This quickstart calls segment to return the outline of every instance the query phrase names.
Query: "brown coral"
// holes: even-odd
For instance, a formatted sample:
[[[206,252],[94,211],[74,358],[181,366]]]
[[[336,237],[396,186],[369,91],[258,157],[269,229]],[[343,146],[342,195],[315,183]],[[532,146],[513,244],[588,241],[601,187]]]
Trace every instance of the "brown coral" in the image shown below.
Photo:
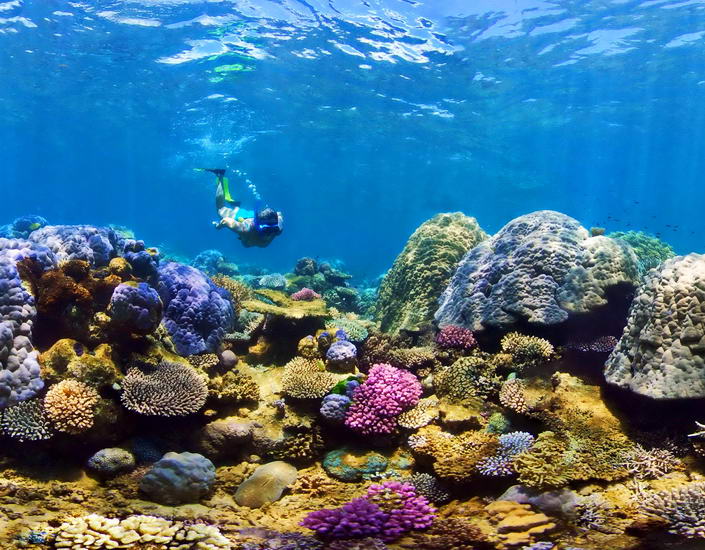
[[[155,367],[148,365],[130,368],[123,382],[123,392],[121,398],[124,406],[129,409],[142,414],[161,416],[184,416],[198,411],[205,403],[208,392],[206,381],[196,370],[185,364],[168,361],[164,361]]]
[[[260,390],[256,381],[248,374],[238,371],[231,370],[223,375],[212,378],[208,381],[209,395],[217,400],[231,404],[248,401],[258,401],[260,397]]]
[[[511,379],[504,382],[501,387],[499,395],[499,402],[505,407],[519,414],[524,414],[528,413],[530,409],[525,396],[523,383],[517,379]]]
[[[217,274],[210,279],[218,286],[227,290],[230,294],[233,307],[236,314],[240,312],[241,305],[244,301],[252,299],[253,295],[252,289],[243,283],[235,279],[221,274]]]
[[[531,544],[536,542],[536,537],[553,531],[556,527],[552,519],[542,513],[533,512],[528,504],[522,504],[512,501],[496,501],[486,506],[486,511],[490,514],[491,522],[495,525],[496,531],[495,541],[500,550],[506,548],[514,548]]]
[[[533,336],[523,335],[516,332],[512,332],[503,337],[501,343],[501,349],[503,353],[510,355],[512,359],[511,363],[513,369],[520,372],[529,368],[538,366],[550,360],[554,355],[554,348],[547,340]]]
[[[426,550],[473,550],[481,548],[490,548],[486,537],[478,527],[474,525],[469,519],[461,517],[437,518],[427,531],[420,533],[413,533],[409,536],[410,542],[402,541],[401,548],[413,550],[421,549]]]
[[[461,357],[450,366],[437,371],[434,375],[433,383],[437,394],[441,396],[446,396],[455,401],[461,402],[476,396],[486,399],[497,394],[501,383],[501,379],[496,374],[494,365],[489,356],[479,355],[474,355],[466,357]]]
[[[68,379],[51,386],[44,399],[44,405],[46,416],[57,430],[63,432],[71,434],[79,434],[91,428],[94,422],[94,411],[99,399],[98,393],[91,387],[79,381]]]
[[[342,377],[326,371],[322,361],[305,359],[301,357],[294,357],[284,368],[284,373],[282,377],[282,390],[284,394],[290,397],[301,399],[315,399],[324,397]]]

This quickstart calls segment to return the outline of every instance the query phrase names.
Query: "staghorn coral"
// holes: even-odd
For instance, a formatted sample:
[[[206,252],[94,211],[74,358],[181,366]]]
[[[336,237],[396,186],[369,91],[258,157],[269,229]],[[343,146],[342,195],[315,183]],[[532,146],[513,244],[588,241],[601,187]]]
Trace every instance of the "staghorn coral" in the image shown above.
[[[410,542],[401,542],[401,548],[413,550],[421,549],[426,550],[472,550],[476,548],[487,548],[488,543],[486,537],[482,532],[470,519],[462,517],[451,517],[449,518],[437,518],[429,529],[422,533],[413,533],[409,535]]]
[[[605,377],[608,382],[654,399],[705,398],[705,256],[692,254],[668,260],[647,274],[633,299],[628,319],[621,338],[605,364]]]
[[[623,462],[621,464],[625,469],[637,479],[657,479],[662,477],[668,473],[675,470],[682,469],[682,462],[668,450],[659,448],[654,448],[648,449],[637,443],[632,449],[625,453]]]
[[[507,329],[518,323],[526,322],[541,325],[554,325],[566,321],[571,313],[588,313],[608,304],[609,289],[621,285],[635,285],[638,279],[637,260],[630,246],[620,241],[601,236],[590,237],[587,231],[574,219],[557,212],[545,210],[521,216],[509,222],[497,234],[470,250],[461,261],[441,297],[435,317],[440,326],[455,324],[477,331],[489,327]]]
[[[296,357],[284,366],[284,373],[282,377],[282,391],[286,396],[301,399],[318,399],[323,397],[334,387],[341,377],[326,371],[322,362],[318,360],[310,360],[300,357]]]
[[[640,510],[646,515],[658,518],[667,523],[669,532],[688,538],[705,538],[705,482],[695,482],[686,485],[658,492],[647,493],[642,497]]]
[[[205,524],[176,522],[159,517],[140,515],[130,516],[122,520],[109,518],[94,514],[73,518],[61,524],[56,533],[54,540],[54,547],[69,550],[107,550],[113,548],[153,548],[161,550],[191,550],[195,548],[202,550],[230,550],[232,546],[216,527]]]
[[[248,311],[256,313],[273,315],[289,319],[318,318],[325,318],[329,316],[328,310],[324,301],[320,299],[316,299],[309,301],[297,301],[293,300],[283,292],[276,290],[265,288],[253,290],[254,298],[243,301],[242,308]]]
[[[0,429],[2,433],[20,442],[29,441],[37,441],[50,439],[54,432],[48,419],[45,413],[42,399],[36,398],[30,400],[24,401],[0,411]]]
[[[384,332],[397,333],[403,329],[417,330],[430,323],[437,308],[437,301],[462,257],[477,244],[487,238],[475,219],[468,217],[461,213],[443,213],[435,216],[421,225],[413,234],[385,277],[380,287],[375,316]]]
[[[461,402],[473,397],[480,397],[486,399],[496,395],[500,388],[501,380],[496,374],[495,366],[488,357],[481,355],[473,355],[466,357],[461,357],[449,367],[444,368],[434,373],[433,382],[435,391],[438,395],[447,397],[454,401]]]
[[[54,428],[59,431],[71,434],[79,434],[91,428],[94,422],[94,411],[99,399],[98,393],[91,387],[79,381],[66,379],[50,387],[44,399],[44,408],[46,416],[51,422]]]
[[[547,340],[533,336],[523,335],[515,331],[504,336],[501,341],[501,348],[502,352],[511,356],[511,365],[514,370],[521,372],[529,368],[538,366],[546,362],[552,358],[554,354],[554,348]]]
[[[530,407],[527,402],[524,390],[524,385],[522,381],[513,377],[512,379],[506,380],[502,385],[499,394],[499,402],[505,407],[519,414],[526,414],[530,411]]]
[[[180,363],[168,361],[163,361],[158,366],[146,365],[129,369],[123,381],[121,399],[124,406],[131,410],[142,414],[160,416],[183,416],[194,413],[200,409],[205,403],[208,393],[206,381],[190,366]]]

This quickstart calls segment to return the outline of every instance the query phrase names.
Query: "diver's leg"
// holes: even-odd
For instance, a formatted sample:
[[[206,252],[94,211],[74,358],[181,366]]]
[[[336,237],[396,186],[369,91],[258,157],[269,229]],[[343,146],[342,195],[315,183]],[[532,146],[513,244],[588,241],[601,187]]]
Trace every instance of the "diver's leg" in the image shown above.
[[[222,208],[226,206],[225,194],[224,190],[223,181],[223,177],[218,175],[217,179],[216,198],[216,209],[219,213]]]

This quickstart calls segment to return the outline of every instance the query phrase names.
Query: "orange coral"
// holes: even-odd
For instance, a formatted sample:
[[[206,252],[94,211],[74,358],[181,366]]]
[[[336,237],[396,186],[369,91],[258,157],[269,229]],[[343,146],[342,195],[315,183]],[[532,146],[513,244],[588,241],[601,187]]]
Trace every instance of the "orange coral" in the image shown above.
[[[99,398],[98,393],[91,387],[79,381],[71,379],[66,379],[51,387],[47,393],[44,400],[45,413],[56,429],[59,431],[71,434],[78,434],[92,428],[94,420],[94,410]]]

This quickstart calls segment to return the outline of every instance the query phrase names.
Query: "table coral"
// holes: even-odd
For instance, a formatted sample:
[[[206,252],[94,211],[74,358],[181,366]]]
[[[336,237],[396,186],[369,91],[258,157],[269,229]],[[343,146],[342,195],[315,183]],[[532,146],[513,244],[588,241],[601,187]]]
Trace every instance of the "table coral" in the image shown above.
[[[430,323],[437,308],[437,300],[445,288],[453,272],[464,255],[487,236],[474,218],[468,217],[461,213],[446,213],[437,215],[425,222],[412,234],[403,250],[382,282],[376,306],[376,319],[380,321],[382,331],[396,333],[403,329],[416,330]]]
[[[124,406],[129,409],[142,414],[161,416],[184,416],[198,411],[205,403],[208,392],[207,384],[203,377],[194,369],[188,365],[168,361],[164,361],[155,366],[130,367],[123,381],[121,399]]]

